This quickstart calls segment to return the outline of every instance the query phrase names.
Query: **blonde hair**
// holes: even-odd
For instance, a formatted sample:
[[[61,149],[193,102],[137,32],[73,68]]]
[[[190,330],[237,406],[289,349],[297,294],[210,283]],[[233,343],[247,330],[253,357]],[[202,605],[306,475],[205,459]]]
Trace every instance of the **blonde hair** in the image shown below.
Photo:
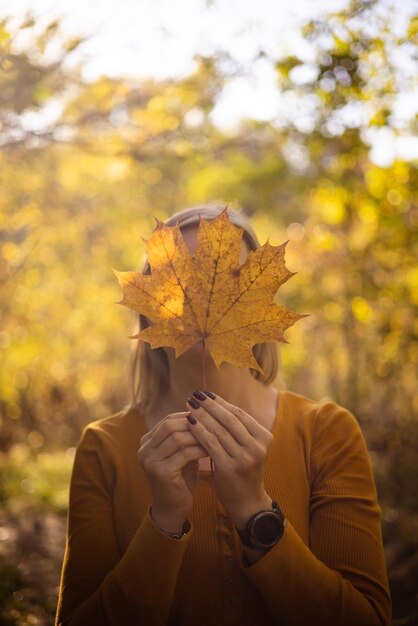
[[[155,404],[156,400],[169,390],[170,384],[170,375],[168,358],[163,348],[152,349],[147,342],[138,340],[133,353],[130,374],[131,406],[139,406],[144,413],[150,410]],[[251,374],[266,385],[276,382],[277,387],[282,386],[278,376],[279,368],[279,350],[276,343],[261,343],[255,345],[253,349],[254,356],[263,369],[263,373],[250,368]],[[217,204],[206,204],[192,207],[175,213],[164,223],[168,226],[179,225],[180,229],[198,224],[200,218],[207,220],[214,219],[225,209],[225,205]],[[251,251],[261,247],[247,217],[236,211],[228,208],[227,212],[231,222],[235,225],[243,229],[243,238]],[[147,317],[139,315],[139,331],[145,328],[151,324]],[[151,269],[147,260],[146,260],[142,270],[142,274],[149,274]]]

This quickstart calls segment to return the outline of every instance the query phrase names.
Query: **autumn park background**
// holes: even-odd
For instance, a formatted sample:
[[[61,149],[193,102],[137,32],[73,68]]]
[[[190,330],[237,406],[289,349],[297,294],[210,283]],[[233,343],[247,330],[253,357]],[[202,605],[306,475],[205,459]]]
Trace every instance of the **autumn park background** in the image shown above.
[[[0,624],[7,626],[52,624],[64,546],[69,479],[75,447],[84,425],[121,408],[129,400],[127,383],[133,319],[129,311],[115,305],[121,294],[110,268],[136,269],[143,261],[144,242],[154,227],[153,216],[163,219],[175,211],[197,203],[220,199],[250,215],[262,244],[268,238],[275,245],[289,239],[287,265],[298,274],[280,290],[280,302],[297,311],[311,314],[285,334],[290,344],[282,348],[282,376],[288,388],[320,400],[329,396],[349,408],[360,422],[370,451],[382,510],[382,524],[394,609],[394,625],[418,625],[418,394],[417,379],[418,236],[416,116],[417,106],[416,59],[418,20],[411,14],[395,27],[396,2],[357,0],[338,12],[302,22],[297,35],[304,45],[276,58],[259,44],[253,63],[266,63],[275,70],[277,91],[286,106],[273,120],[248,116],[227,130],[216,123],[211,112],[233,81],[250,75],[251,67],[240,64],[226,48],[195,56],[194,69],[183,77],[138,79],[103,75],[87,81],[81,66],[70,62],[85,44],[85,38],[64,35],[59,19],[40,24],[29,14],[19,22],[0,15]]]

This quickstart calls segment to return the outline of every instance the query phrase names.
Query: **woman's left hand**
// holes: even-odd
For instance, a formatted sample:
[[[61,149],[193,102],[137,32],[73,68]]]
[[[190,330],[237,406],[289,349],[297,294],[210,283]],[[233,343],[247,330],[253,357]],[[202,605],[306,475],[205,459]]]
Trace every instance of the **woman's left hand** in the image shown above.
[[[273,440],[273,435],[250,415],[238,407],[231,404],[218,396],[212,399],[201,392],[197,392],[187,401],[187,408],[196,421],[194,425],[189,421],[189,427],[196,439],[212,459],[214,464],[214,485],[218,497],[236,527],[243,528],[250,517],[259,511],[271,508],[272,501],[264,490],[264,474],[268,451]],[[192,405],[198,403],[197,408]]]

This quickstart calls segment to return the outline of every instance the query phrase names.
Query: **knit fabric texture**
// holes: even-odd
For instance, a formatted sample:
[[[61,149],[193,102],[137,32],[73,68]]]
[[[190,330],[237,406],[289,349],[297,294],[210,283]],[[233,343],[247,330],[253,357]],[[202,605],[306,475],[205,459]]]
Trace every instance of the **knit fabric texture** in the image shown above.
[[[247,566],[237,534],[214,491],[211,472],[200,471],[189,533],[181,539],[172,539],[161,532],[153,523],[149,513],[152,496],[146,477],[136,458],[140,439],[147,429],[138,409],[130,409],[92,423],[85,428],[77,448],[71,481],[67,542],[61,579],[56,626],[310,626],[384,626],[390,624],[391,606],[383,552],[379,508],[368,454],[359,425],[351,413],[333,402],[317,403],[294,393],[282,391],[279,396],[278,410],[273,430],[274,440],[270,450],[265,473],[265,491],[278,502],[287,520],[282,540],[253,565]]]

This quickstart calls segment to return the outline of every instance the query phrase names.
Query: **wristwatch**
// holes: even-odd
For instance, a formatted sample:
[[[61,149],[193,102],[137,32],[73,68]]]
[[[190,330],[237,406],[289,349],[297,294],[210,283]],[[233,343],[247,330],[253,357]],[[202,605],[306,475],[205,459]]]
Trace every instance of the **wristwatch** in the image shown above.
[[[284,532],[285,524],[286,520],[276,501],[272,501],[272,510],[266,510],[260,511],[251,517],[247,522],[243,530],[236,529],[239,536],[243,544],[249,548],[258,549],[269,549],[279,542]]]

